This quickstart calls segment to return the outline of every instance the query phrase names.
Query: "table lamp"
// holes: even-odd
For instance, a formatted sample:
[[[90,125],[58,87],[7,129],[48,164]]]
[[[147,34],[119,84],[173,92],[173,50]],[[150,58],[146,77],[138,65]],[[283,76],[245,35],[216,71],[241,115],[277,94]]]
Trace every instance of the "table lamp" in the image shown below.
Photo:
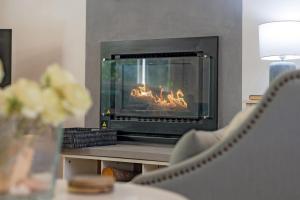
[[[266,60],[275,61],[270,64],[269,75],[269,83],[276,77],[283,72],[296,69],[296,65],[292,62],[288,62],[287,60],[300,59],[300,22],[296,21],[283,21],[279,22],[272,22],[259,25],[259,37],[260,55],[262,60]]]

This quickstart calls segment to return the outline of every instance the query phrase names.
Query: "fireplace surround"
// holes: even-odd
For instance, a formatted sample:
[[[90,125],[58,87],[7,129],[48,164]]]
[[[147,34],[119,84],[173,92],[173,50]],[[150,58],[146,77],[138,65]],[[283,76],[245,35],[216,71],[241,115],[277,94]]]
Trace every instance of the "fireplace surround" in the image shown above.
[[[181,38],[102,42],[101,47],[100,110],[100,128],[111,128],[118,131],[118,139],[124,140],[145,141],[165,143],[172,143],[177,141],[180,136],[190,129],[209,130],[216,130],[218,125],[218,38],[217,36],[205,37]]]

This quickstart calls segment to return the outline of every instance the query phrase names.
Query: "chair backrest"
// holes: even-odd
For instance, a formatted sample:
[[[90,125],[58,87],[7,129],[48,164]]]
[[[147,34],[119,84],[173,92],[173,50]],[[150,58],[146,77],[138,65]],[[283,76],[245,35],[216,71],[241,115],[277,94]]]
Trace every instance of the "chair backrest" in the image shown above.
[[[216,199],[228,200],[237,199],[249,200],[284,199],[300,199],[300,86],[300,70],[296,70],[285,74],[272,83],[261,102],[250,115],[246,120],[234,129],[231,135],[205,152],[176,165],[158,172],[149,173],[134,180],[137,183],[156,186],[175,191],[185,195],[191,199],[203,199],[207,200]]]

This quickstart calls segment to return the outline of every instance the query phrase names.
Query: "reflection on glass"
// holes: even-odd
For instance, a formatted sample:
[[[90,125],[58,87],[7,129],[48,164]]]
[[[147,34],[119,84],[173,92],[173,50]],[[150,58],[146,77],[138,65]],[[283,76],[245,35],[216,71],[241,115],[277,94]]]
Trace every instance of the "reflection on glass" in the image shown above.
[[[110,81],[110,88],[103,86],[110,90],[110,95],[103,94],[108,99],[114,95],[114,99],[110,99],[111,104],[115,109],[115,114],[120,116],[167,117],[179,117],[196,118],[209,114],[210,78],[210,62],[203,57],[199,56],[191,56],[189,57],[148,58],[142,58],[118,59],[109,61],[109,65],[107,60],[102,66],[111,66],[110,70],[105,68],[104,72],[114,74],[115,79]]]

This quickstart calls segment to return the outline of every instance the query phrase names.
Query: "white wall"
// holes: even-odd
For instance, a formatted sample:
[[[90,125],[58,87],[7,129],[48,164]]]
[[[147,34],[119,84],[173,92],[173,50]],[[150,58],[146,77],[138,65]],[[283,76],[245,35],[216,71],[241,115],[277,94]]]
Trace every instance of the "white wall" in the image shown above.
[[[243,100],[246,100],[250,94],[261,94],[267,89],[268,85],[268,66],[269,62],[265,61],[261,61],[259,56],[258,33],[258,25],[263,23],[272,21],[291,20],[300,20],[300,0],[244,0],[243,3],[243,54],[242,91],[242,96]],[[298,60],[296,63],[298,67],[300,67],[300,63]]]
[[[24,1],[16,0],[0,0],[0,28],[13,28],[13,44],[12,77],[13,81],[20,77],[24,77],[34,79],[38,79],[40,75],[44,70],[46,66],[52,63],[59,63],[65,68],[69,69],[73,73],[80,83],[85,84],[85,41],[86,7],[86,0],[28,0]],[[67,122],[65,126],[82,126],[84,122],[83,118]]]

